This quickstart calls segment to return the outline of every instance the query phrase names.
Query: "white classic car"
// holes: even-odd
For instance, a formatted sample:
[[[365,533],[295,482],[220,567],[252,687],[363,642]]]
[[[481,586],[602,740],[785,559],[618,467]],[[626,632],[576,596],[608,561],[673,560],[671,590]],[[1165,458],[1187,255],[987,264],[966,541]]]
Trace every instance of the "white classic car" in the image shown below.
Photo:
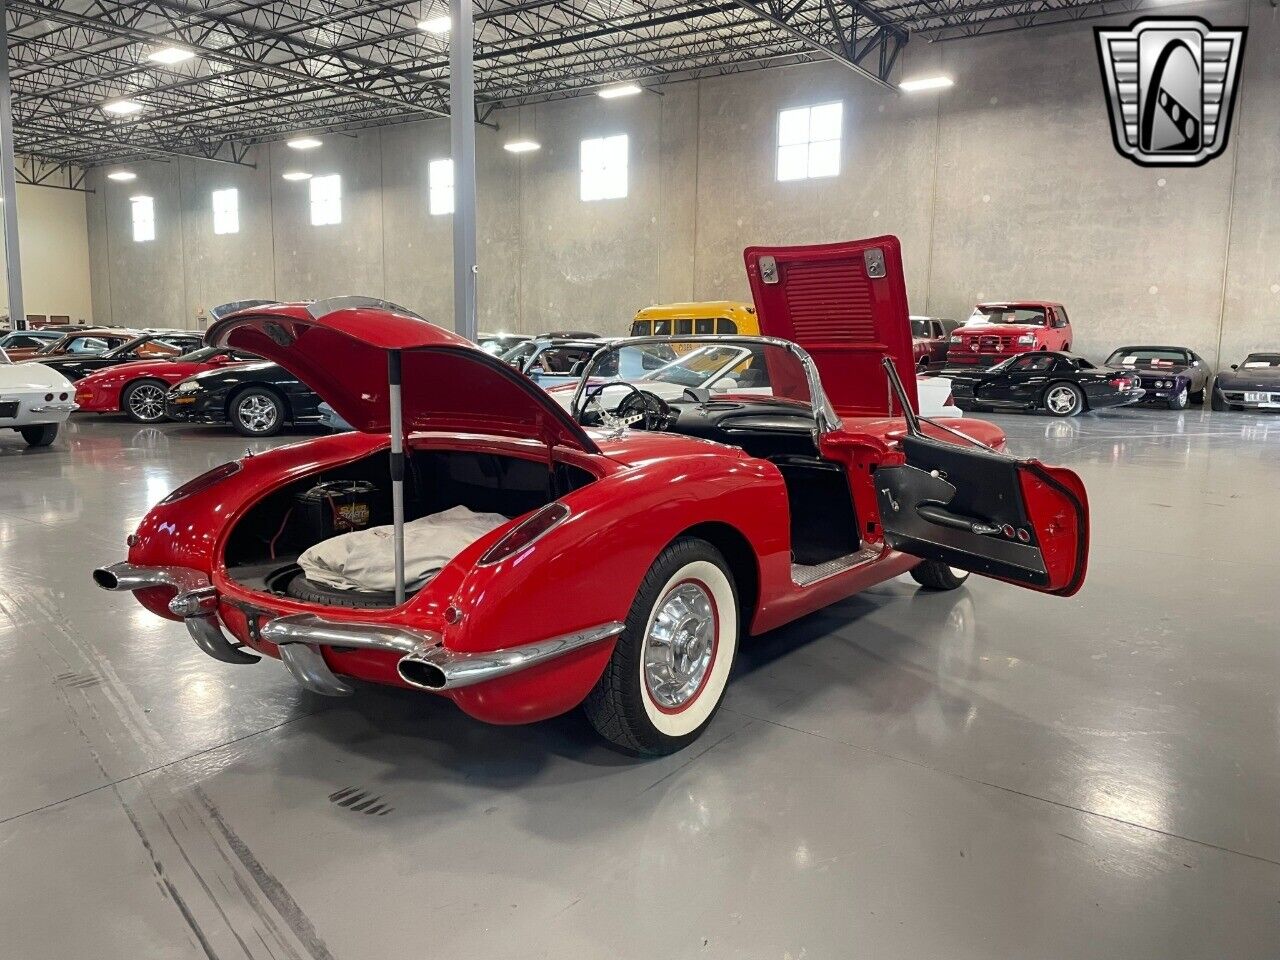
[[[6,353],[0,348],[0,429],[7,428],[17,431],[30,446],[36,447],[52,445],[57,436],[61,425],[77,407],[73,399],[75,389],[72,383],[56,371],[42,364],[33,362],[11,363]]]

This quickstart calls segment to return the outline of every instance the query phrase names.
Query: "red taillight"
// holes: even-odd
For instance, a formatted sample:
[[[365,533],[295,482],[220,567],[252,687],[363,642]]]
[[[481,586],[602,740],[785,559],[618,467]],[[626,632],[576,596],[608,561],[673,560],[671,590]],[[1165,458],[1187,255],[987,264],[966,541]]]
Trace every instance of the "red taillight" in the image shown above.
[[[944,402],[944,406],[954,406],[954,397],[953,393],[949,392]]]
[[[198,493],[239,472],[242,468],[241,462],[233,461],[214,468],[178,487],[160,501],[160,504],[169,504]]]
[[[478,561],[479,566],[490,565],[501,561],[523,550],[563,521],[571,514],[569,508],[562,503],[554,502],[542,508],[518,525],[489,549]]]

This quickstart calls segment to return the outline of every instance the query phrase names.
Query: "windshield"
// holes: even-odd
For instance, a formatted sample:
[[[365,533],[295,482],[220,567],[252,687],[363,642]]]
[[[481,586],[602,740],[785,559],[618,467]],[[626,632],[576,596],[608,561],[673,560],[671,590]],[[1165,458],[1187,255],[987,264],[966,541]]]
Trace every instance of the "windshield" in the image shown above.
[[[186,362],[203,362],[214,358],[227,352],[225,347],[203,347],[173,358],[175,361]]]
[[[537,347],[536,343],[532,341],[525,341],[513,347],[500,355],[500,359],[507,363],[514,365],[518,367],[522,367],[524,363]]]
[[[978,306],[965,323],[970,324],[994,324],[1003,325],[1012,324],[1042,326],[1046,325],[1046,314],[1044,308],[1019,308],[999,306]]]
[[[709,344],[695,337],[619,341],[601,350],[583,372],[587,382],[586,399],[594,397],[607,409],[612,409],[635,390],[651,394],[668,403],[685,403],[717,396],[731,396],[734,402],[756,398],[793,403],[812,409],[813,400],[806,370],[800,357],[787,348],[749,337],[735,338],[733,342]],[[575,391],[570,389],[556,399],[567,406]],[[685,390],[695,390],[700,396],[686,394]]]
[[[1185,351],[1173,349],[1145,348],[1128,348],[1115,351],[1106,361],[1107,365],[1114,365],[1132,367],[1163,367],[1175,365],[1186,365],[1189,361]]]
[[[752,356],[752,351],[742,347],[732,346],[708,346],[693,351],[646,375],[643,379],[648,382],[677,384],[684,387],[701,387],[713,379],[740,370],[744,373]]]
[[[1280,367],[1280,354],[1269,354],[1255,353],[1247,356],[1243,362],[1242,366],[1249,368]]]

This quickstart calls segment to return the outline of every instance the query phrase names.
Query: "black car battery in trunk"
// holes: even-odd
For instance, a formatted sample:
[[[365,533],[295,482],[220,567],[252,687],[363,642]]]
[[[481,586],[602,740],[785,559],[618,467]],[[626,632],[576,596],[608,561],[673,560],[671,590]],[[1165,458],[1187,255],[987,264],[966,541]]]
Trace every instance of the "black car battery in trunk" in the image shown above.
[[[336,480],[320,483],[296,495],[294,506],[294,528],[306,544],[314,544],[338,535],[367,528],[375,518],[378,487],[374,483],[362,480]]]

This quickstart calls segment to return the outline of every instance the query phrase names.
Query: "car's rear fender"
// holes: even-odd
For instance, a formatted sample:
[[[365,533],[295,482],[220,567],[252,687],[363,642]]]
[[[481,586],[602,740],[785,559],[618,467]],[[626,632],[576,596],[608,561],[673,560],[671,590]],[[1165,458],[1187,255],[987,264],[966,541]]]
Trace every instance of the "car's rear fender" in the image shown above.
[[[306,475],[361,459],[388,445],[387,437],[349,432],[282,446],[262,454],[244,456],[235,472],[202,488],[199,476],[170,494],[148,512],[128,541],[128,562],[141,566],[177,566],[196,570],[214,579],[216,570],[220,570],[223,540],[242,515],[267,493]],[[139,602],[159,616],[180,621],[167,607],[176,592],[168,586],[136,591]],[[183,487],[195,487],[182,496]]]
[[[739,596],[763,604],[789,581],[790,553],[787,499],[781,475],[770,463],[741,457],[736,451],[652,462],[611,474],[562,498],[571,511],[570,516],[524,550],[491,565],[480,565],[481,556],[505,534],[500,530],[467,548],[429,584],[432,605],[446,604],[449,611],[440,629],[445,647],[455,651],[482,652],[517,646],[609,623],[625,621],[643,578],[664,547],[685,533],[711,530],[749,546],[749,556],[736,551],[729,565],[753,563],[749,581],[739,584]],[[461,708],[478,718],[497,723],[525,722],[557,714],[576,706],[597,682],[615,643],[607,640],[539,666],[491,682],[450,692]],[[744,611],[744,622],[751,622],[753,611]]]

